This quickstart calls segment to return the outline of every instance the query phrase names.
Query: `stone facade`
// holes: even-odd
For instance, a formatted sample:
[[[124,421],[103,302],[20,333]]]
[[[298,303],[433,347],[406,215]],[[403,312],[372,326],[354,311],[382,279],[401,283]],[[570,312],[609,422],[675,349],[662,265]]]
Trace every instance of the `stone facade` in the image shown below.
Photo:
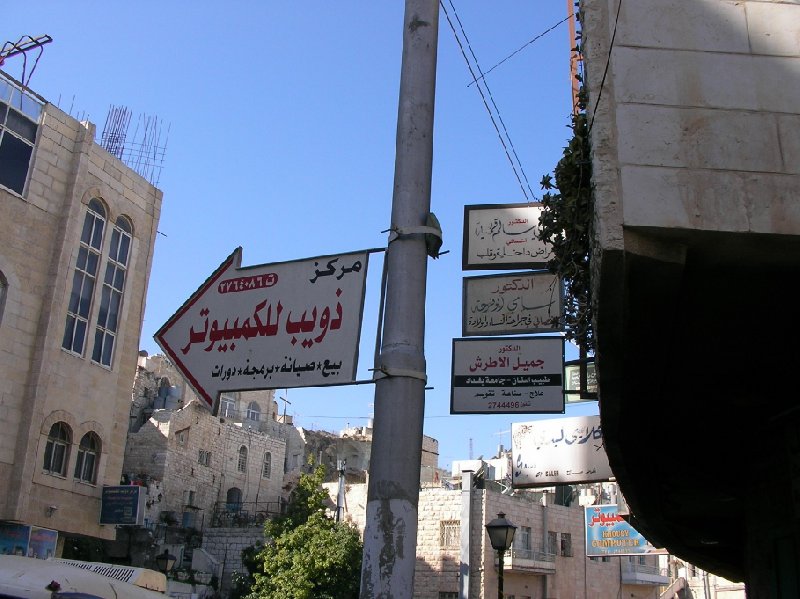
[[[656,599],[661,595],[658,584],[643,582],[631,583],[637,572],[659,572],[657,556],[625,557],[592,560],[585,556],[584,511],[578,504],[570,507],[548,504],[541,493],[526,492],[509,495],[489,489],[474,488],[470,491],[428,486],[420,490],[418,515],[417,554],[413,598],[418,599],[438,599],[444,596],[457,597],[463,568],[461,556],[462,546],[466,538],[469,545],[468,553],[469,599],[496,598],[498,581],[495,551],[491,547],[484,526],[501,512],[518,527],[511,555],[507,557],[504,572],[504,593],[517,599],[554,599],[572,597],[631,597],[635,599]],[[352,523],[363,533],[366,503],[366,485],[347,485],[345,520]],[[469,524],[463,522],[465,500],[469,506]],[[331,498],[335,501],[336,485],[327,485]],[[461,531],[464,524],[470,529],[466,535]],[[535,553],[540,559],[526,559]]]
[[[131,385],[134,379],[144,304],[162,198],[160,191],[95,143],[95,125],[77,121],[31,91],[21,94],[19,84],[0,72],[0,127],[4,156],[15,153],[4,165],[0,182],[0,359],[0,480],[5,481],[0,496],[0,520],[11,520],[71,533],[103,538],[114,537],[114,527],[99,525],[101,488],[120,483]],[[24,128],[5,120],[6,110],[12,111]],[[109,273],[116,273],[115,286],[105,285]]]
[[[129,481],[148,485],[147,517],[148,523],[162,523],[204,530],[209,526],[233,524],[232,519],[280,512],[283,492],[286,438],[295,429],[274,421],[276,411],[273,390],[225,394],[225,416],[214,416],[204,407],[165,356],[142,357],[131,403],[131,426],[125,455],[124,472]]]

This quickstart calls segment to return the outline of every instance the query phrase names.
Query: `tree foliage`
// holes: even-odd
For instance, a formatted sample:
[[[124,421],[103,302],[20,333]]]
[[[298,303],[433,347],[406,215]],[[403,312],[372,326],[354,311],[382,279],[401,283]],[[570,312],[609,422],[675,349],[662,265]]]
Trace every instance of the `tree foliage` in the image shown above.
[[[592,323],[591,284],[591,270],[590,263],[593,214],[592,175],[588,129],[585,112],[573,116],[571,126],[573,134],[554,170],[555,182],[550,174],[544,176],[540,185],[547,191],[542,199],[543,209],[540,219],[540,240],[551,244],[554,256],[549,265],[551,271],[560,276],[565,285],[565,323],[566,336],[588,351],[594,351],[594,335]]]
[[[266,543],[258,552],[248,599],[349,599],[358,597],[362,554],[362,545],[358,531],[349,524],[335,521],[326,515],[325,502],[328,494],[321,487],[325,474],[325,467],[320,465],[309,474],[304,474],[292,494],[285,514],[264,524]]]

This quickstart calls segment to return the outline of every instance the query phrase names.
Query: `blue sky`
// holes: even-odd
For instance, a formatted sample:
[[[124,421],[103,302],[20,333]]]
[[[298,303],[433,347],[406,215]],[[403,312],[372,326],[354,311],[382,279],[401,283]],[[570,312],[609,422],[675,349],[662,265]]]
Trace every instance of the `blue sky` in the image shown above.
[[[46,46],[29,83],[34,90],[77,118],[92,120],[101,133],[110,106],[127,106],[133,114],[132,133],[139,114],[158,117],[169,131],[159,187],[165,192],[140,347],[152,353],[160,352],[152,335],[237,246],[242,246],[244,266],[385,246],[391,206],[404,2],[274,2],[141,1],[135,2],[42,1],[6,3],[0,28],[0,42],[49,33],[54,42]],[[461,278],[490,272],[461,271],[463,205],[527,202],[477,89],[443,11],[440,20],[431,206],[443,227],[445,256],[429,263],[426,329],[426,359],[430,389],[426,396],[425,434],[440,440],[440,466],[448,467],[453,460],[494,455],[499,443],[509,446],[511,422],[535,420],[535,415],[449,415],[451,340],[461,335]],[[534,195],[542,195],[537,182],[554,168],[569,135],[570,89],[567,23],[530,44],[531,40],[566,17],[568,4],[561,0],[445,0],[444,4],[462,38],[465,31],[483,72],[512,55],[487,76],[489,89]],[[287,390],[296,425],[333,431],[366,423],[372,412],[373,385]],[[371,260],[359,365],[359,379],[369,379],[374,345],[381,259]],[[22,59],[10,58],[3,69],[19,79]],[[595,404],[568,408],[567,416],[598,412]],[[28,56],[28,73],[35,58]]]

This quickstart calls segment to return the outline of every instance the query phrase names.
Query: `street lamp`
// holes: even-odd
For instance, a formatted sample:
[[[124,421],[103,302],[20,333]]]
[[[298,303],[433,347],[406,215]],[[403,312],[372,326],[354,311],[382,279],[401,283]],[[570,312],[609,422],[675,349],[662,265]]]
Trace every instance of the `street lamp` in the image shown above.
[[[166,574],[171,571],[176,561],[176,557],[169,553],[168,549],[165,549],[163,553],[158,555],[155,559],[157,566],[162,573]]]
[[[498,571],[498,599],[503,599],[504,553],[511,547],[517,526],[505,518],[505,513],[499,512],[498,517],[485,525],[492,546],[498,553],[499,566]]]

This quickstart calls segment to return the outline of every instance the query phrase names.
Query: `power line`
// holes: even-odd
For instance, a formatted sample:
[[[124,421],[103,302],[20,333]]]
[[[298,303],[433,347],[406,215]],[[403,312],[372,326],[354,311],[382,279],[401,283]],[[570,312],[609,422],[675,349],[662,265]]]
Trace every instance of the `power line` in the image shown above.
[[[546,30],[536,36],[519,48],[504,58],[481,75],[480,79],[482,79],[491,72],[530,45],[554,30],[574,16],[574,13],[571,14]],[[467,85],[470,86],[478,81],[474,80]]]
[[[601,81],[597,99],[592,112],[592,117],[588,127],[588,131],[591,132],[598,107],[599,106],[610,63],[612,50],[613,50],[622,3],[622,0],[619,0],[614,26],[607,57],[607,61],[605,66]]]
[[[480,73],[480,77],[476,76],[471,62],[465,50],[458,32],[443,1],[439,1],[444,12],[466,64],[474,82],[479,83],[476,87],[480,94],[481,98],[496,132],[526,201],[538,200],[531,188],[502,117],[486,81],[485,76],[478,64],[477,58],[471,48],[468,38],[451,0],[449,2],[454,16],[457,21],[465,43],[475,63],[475,68]],[[498,125],[497,121],[499,120],[503,133]],[[495,112],[489,105],[490,100]],[[481,83],[485,89],[486,93],[482,90]]]

